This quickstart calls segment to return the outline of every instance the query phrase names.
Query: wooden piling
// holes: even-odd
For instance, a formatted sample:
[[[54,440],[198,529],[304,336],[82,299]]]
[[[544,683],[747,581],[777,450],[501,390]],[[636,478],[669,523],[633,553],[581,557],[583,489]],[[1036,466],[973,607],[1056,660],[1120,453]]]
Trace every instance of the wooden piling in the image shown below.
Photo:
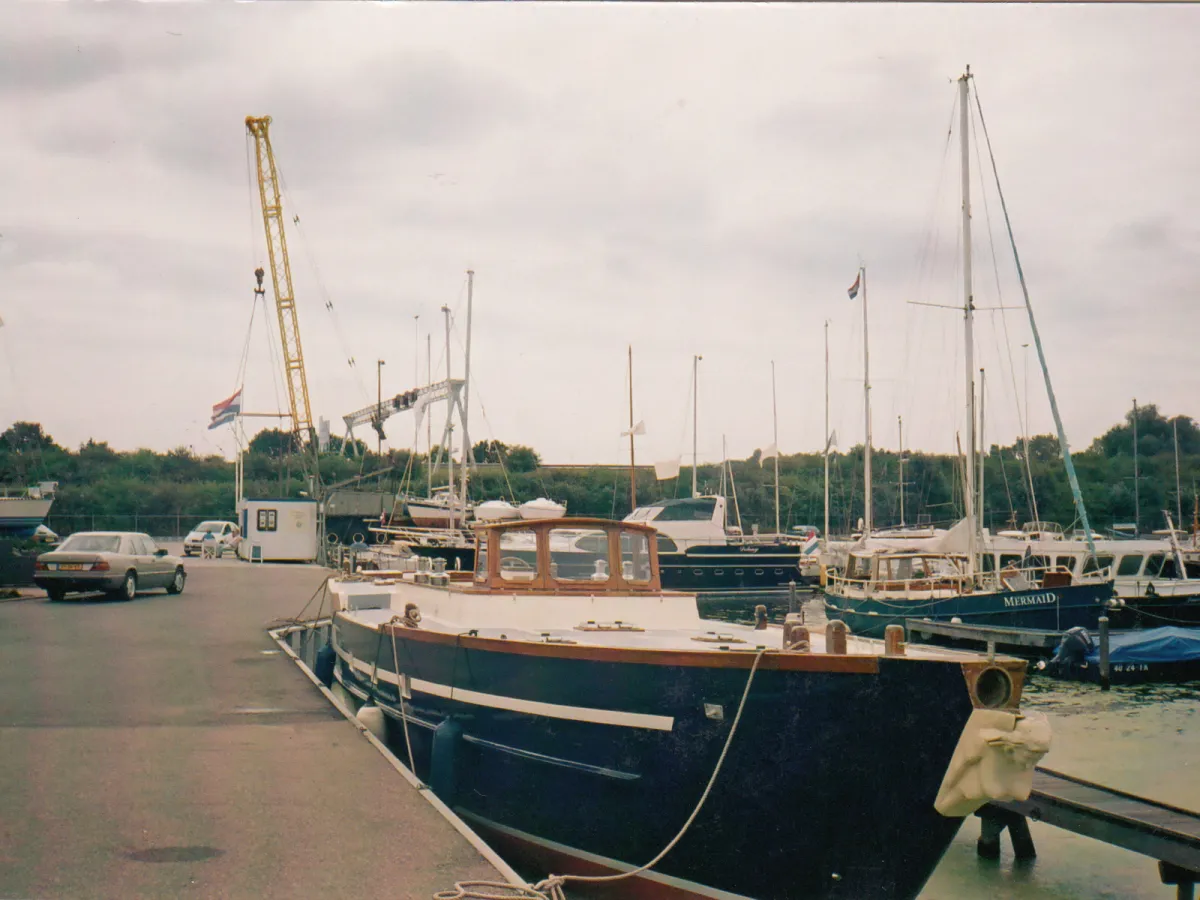
[[[845,621],[835,619],[829,621],[826,626],[826,653],[843,655],[847,653],[847,638],[849,631]]]

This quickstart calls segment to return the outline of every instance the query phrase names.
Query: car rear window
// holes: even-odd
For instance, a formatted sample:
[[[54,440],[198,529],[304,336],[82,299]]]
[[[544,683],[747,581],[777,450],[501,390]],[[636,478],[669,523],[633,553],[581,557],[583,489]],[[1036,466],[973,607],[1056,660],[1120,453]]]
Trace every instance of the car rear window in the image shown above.
[[[115,535],[88,535],[72,535],[57,549],[68,552],[118,552],[120,544],[120,537]]]

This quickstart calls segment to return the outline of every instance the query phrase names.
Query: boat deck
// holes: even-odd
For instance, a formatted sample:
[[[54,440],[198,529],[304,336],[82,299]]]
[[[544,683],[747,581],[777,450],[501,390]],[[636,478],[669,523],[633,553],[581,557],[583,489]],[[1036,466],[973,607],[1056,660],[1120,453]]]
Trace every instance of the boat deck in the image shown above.
[[[352,884],[356,896],[425,899],[463,879],[504,879],[299,673],[264,630],[268,622],[295,615],[328,574],[316,567],[187,560],[189,584],[178,598],[155,590],[129,603],[83,599],[52,603],[38,598],[0,604],[0,798],[0,897],[341,897]]]

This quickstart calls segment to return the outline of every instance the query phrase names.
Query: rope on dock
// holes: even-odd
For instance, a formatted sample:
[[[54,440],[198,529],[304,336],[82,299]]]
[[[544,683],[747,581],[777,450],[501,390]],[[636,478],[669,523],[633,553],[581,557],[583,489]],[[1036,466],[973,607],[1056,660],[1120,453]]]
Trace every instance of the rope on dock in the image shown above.
[[[433,895],[434,900],[567,900],[563,885],[568,881],[591,883],[611,883],[634,876],[650,869],[664,858],[686,834],[704,806],[716,782],[738,728],[753,681],[766,648],[758,646],[731,728],[706,787],[694,809],[677,834],[654,858],[640,867],[612,875],[600,876],[552,875],[533,886],[515,886],[497,882],[458,882],[454,889]],[[505,890],[509,893],[487,893],[487,891]]]

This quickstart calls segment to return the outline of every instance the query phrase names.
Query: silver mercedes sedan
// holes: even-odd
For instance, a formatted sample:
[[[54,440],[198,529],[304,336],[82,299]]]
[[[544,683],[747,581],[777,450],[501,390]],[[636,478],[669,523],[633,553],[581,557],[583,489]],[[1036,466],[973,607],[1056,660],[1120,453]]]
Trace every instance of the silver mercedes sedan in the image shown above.
[[[169,594],[180,594],[185,587],[186,575],[182,560],[168,554],[167,549],[158,547],[147,534],[124,532],[80,532],[71,535],[53,550],[39,555],[35,564],[34,583],[44,589],[51,600],[60,600],[69,592],[105,591],[118,599],[132,600],[140,590],[164,587]]]

